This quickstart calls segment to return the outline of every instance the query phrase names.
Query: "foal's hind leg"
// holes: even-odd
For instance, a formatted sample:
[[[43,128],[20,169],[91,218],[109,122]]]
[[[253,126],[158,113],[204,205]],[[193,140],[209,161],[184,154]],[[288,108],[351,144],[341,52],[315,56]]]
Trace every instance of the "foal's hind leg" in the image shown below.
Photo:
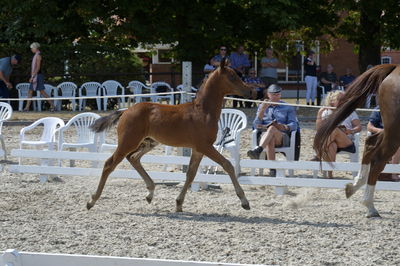
[[[92,208],[101,195],[108,177],[114,170],[117,165],[122,161],[125,156],[125,154],[120,152],[120,151],[117,147],[117,149],[111,157],[105,162],[103,170],[99,184],[97,190],[95,194],[92,194],[92,200],[87,203],[87,208],[88,210]]]
[[[192,183],[196,175],[197,171],[198,168],[203,156],[203,154],[198,152],[193,149],[192,148],[192,153],[188,169],[186,175],[186,179],[183,187],[179,195],[176,200],[176,211],[178,212],[182,212],[182,207],[185,197],[187,191],[189,187]]]
[[[251,210],[250,209],[249,203],[245,195],[243,190],[240,185],[235,174],[234,168],[230,161],[228,160],[222,155],[212,146],[207,149],[202,150],[203,153],[212,160],[221,165],[224,170],[228,173],[234,186],[237,195],[241,201],[242,207],[247,210]]]
[[[158,142],[157,142],[150,138],[146,138],[140,145],[138,149],[134,152],[131,153],[126,156],[126,158],[140,175],[142,177],[146,184],[146,186],[149,192],[148,196],[146,196],[146,199],[148,203],[152,203],[151,202],[153,198],[155,188],[155,184],[151,178],[147,173],[140,162],[141,157],[148,152],[158,145]]]

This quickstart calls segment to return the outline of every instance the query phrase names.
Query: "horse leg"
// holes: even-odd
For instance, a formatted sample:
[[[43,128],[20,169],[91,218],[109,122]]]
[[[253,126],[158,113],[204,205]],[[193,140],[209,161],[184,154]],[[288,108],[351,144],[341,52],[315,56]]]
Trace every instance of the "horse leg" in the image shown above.
[[[347,198],[351,197],[360,187],[367,183],[368,178],[370,174],[371,164],[371,158],[375,155],[376,151],[376,146],[381,142],[383,137],[382,134],[373,134],[375,135],[368,136],[365,142],[365,148],[363,156],[360,170],[354,180],[355,180],[354,184],[348,183],[345,188],[345,193]]]
[[[376,150],[375,156],[372,158],[371,169],[368,180],[363,199],[362,204],[367,207],[368,210],[366,218],[376,217],[380,217],[379,212],[375,209],[374,204],[374,194],[375,188],[379,174],[383,171],[387,163],[392,157],[398,149],[399,145],[396,141],[393,141],[394,137],[388,137],[386,134],[382,143]]]
[[[148,152],[158,145],[158,143],[152,139],[150,138],[146,138],[140,145],[138,149],[135,151],[127,155],[126,158],[135,169],[140,175],[145,182],[149,193],[146,197],[147,203],[151,203],[154,194],[155,186],[154,182],[145,170],[142,165],[140,161],[141,157]]]
[[[104,165],[100,181],[97,188],[96,193],[91,196],[92,200],[87,203],[87,209],[90,210],[95,204],[101,195],[102,192],[108,177],[114,170],[118,164],[122,161],[125,156],[125,154],[120,152],[118,148],[117,149],[111,157],[107,159],[107,160]]]
[[[186,193],[189,187],[192,183],[196,175],[198,168],[203,156],[203,154],[198,152],[193,149],[192,148],[192,153],[188,169],[186,175],[186,179],[183,187],[179,195],[176,200],[176,212],[183,212],[182,208]]]
[[[241,201],[241,204],[244,209],[249,210],[250,210],[249,202],[248,201],[245,195],[243,190],[240,185],[235,174],[234,168],[229,160],[228,160],[222,155],[212,146],[201,151],[202,153],[212,160],[219,164],[229,175],[234,186],[237,195]]]

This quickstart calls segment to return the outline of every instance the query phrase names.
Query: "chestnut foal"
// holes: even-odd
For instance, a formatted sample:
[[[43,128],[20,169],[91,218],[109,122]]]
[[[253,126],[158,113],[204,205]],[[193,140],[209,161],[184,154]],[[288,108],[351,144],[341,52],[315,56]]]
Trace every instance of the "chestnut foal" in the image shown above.
[[[107,179],[110,174],[125,157],[145,181],[149,193],[146,199],[149,203],[152,201],[155,187],[154,182],[144,169],[140,161],[141,157],[155,147],[159,142],[171,146],[192,148],[192,152],[184,186],[176,200],[176,212],[182,212],[182,207],[186,193],[194,179],[201,160],[204,155],[216,162],[229,174],[242,206],[246,211],[250,209],[249,203],[235,175],[234,166],[214,148],[213,143],[215,142],[218,129],[218,122],[220,115],[224,96],[228,94],[249,97],[251,93],[251,88],[247,87],[232,69],[225,66],[226,62],[222,59],[221,66],[210,75],[198,92],[194,102],[176,105],[166,105],[155,103],[138,103],[124,111],[117,111],[110,115],[97,120],[91,127],[95,132],[101,132],[115,124],[119,121],[117,129],[118,137],[118,145],[114,153],[105,163],[99,184],[96,193],[92,195],[92,199],[87,204],[87,209],[92,208],[101,195]]]
[[[362,203],[368,208],[367,217],[381,217],[375,208],[373,203],[375,187],[378,176],[382,171],[387,163],[400,146],[400,137],[399,133],[400,129],[400,65],[386,64],[384,65],[379,65],[365,72],[354,81],[346,90],[344,97],[341,98],[338,108],[326,121],[321,128],[317,131],[314,142],[314,147],[320,157],[324,154],[329,143],[329,137],[331,133],[337,126],[342,121],[358,107],[363,107],[367,98],[371,93],[377,93],[384,129],[382,132],[367,137],[365,144],[365,148],[361,164],[361,168],[355,180],[354,184],[350,183],[346,185],[345,191],[347,199],[351,196],[362,186],[367,183],[365,192]]]

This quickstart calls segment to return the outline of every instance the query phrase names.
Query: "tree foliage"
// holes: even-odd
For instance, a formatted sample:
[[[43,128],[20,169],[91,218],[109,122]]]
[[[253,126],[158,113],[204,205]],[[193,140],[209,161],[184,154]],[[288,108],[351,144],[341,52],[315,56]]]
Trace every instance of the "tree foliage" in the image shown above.
[[[307,47],[311,47],[315,39],[320,39],[323,47],[329,48],[329,39],[320,36],[344,37],[359,47],[362,68],[369,59],[376,63],[381,45],[399,47],[400,33],[397,28],[400,9],[398,0],[382,0],[378,2],[373,0],[278,0],[274,1],[256,0],[164,0],[142,1],[120,0],[70,0],[27,1],[9,0],[3,2],[0,17],[0,30],[1,56],[11,49],[28,54],[27,48],[30,42],[37,41],[48,47],[48,52],[55,51],[51,56],[59,68],[65,59],[73,61],[78,53],[81,64],[72,64],[75,71],[99,71],[99,68],[91,68],[94,59],[99,58],[98,64],[104,66],[104,58],[119,58],[115,61],[127,66],[132,57],[131,50],[140,43],[163,43],[174,44],[173,53],[177,59],[204,63],[209,57],[215,53],[218,46],[223,44],[233,48],[240,44],[244,44],[253,51],[262,51],[266,46],[271,44],[288,57],[293,53],[294,46],[290,45],[291,50],[287,53],[286,45],[302,39]],[[88,54],[93,59],[84,60]]]

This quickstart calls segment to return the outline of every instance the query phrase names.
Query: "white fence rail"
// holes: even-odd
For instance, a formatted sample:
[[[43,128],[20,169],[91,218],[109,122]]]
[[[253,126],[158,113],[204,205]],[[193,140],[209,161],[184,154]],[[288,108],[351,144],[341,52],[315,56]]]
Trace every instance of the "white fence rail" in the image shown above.
[[[267,185],[281,187],[293,186],[298,187],[344,188],[345,184],[353,181],[348,179],[330,179],[291,177],[285,177],[285,170],[289,169],[298,170],[318,170],[331,171],[358,171],[361,165],[357,163],[345,163],[341,162],[331,163],[324,163],[305,161],[280,161],[258,160],[241,160],[240,164],[242,168],[272,168],[277,169],[277,177],[251,176],[239,176],[239,182],[244,185]],[[10,172],[19,173],[27,173],[43,175],[68,175],[91,176],[100,177],[103,168],[85,167],[44,166],[26,164],[8,166]],[[111,155],[108,153],[97,153],[83,152],[24,150],[15,149],[10,152],[12,156],[20,157],[61,160],[76,160],[103,161]],[[190,157],[181,156],[146,155],[140,160],[144,163],[188,165]],[[186,173],[178,172],[148,171],[149,175],[156,180],[184,181],[186,177]],[[195,180],[197,182],[215,183],[224,184],[231,184],[231,179],[225,174],[218,174],[214,175],[198,173]],[[138,179],[142,177],[133,169],[117,169],[109,177],[124,178],[133,178]],[[386,182],[378,182],[376,190],[400,190],[400,183]],[[383,172],[390,173],[400,173],[400,166],[387,164]],[[200,164],[204,166],[217,164],[205,157]]]
[[[0,266],[94,266],[161,266],[207,266],[211,265],[232,266],[249,265],[247,264],[237,264],[223,263],[203,262],[173,260],[153,259],[135,258],[123,257],[101,256],[76,255],[66,254],[33,253],[31,252],[20,252],[11,249],[4,252],[0,259]]]

